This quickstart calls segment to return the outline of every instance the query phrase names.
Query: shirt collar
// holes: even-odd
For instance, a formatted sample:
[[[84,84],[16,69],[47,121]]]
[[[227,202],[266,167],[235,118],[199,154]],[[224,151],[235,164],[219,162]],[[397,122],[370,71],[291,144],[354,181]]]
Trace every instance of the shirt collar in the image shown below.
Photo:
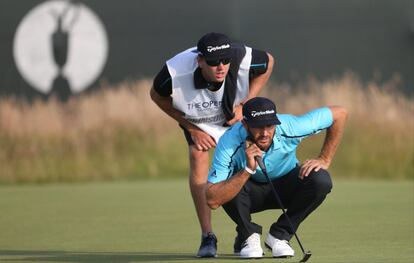
[[[275,135],[274,135],[272,143],[267,152],[271,152],[277,150],[281,147],[281,139],[280,135],[277,130],[276,128],[275,133]]]

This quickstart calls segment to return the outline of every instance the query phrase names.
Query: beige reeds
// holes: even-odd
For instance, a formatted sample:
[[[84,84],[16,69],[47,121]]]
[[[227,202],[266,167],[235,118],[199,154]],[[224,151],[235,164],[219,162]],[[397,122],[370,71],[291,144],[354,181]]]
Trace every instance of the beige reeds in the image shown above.
[[[120,84],[115,87],[104,85],[100,91],[87,95],[70,99],[67,103],[62,103],[55,99],[51,99],[47,101],[37,101],[33,103],[17,102],[15,98],[4,98],[0,99],[0,131],[10,136],[27,136],[31,135],[48,136],[63,136],[85,131],[104,129],[110,129],[114,126],[120,125],[132,128],[142,132],[152,132],[163,129],[167,126],[172,125],[173,121],[160,111],[156,105],[150,100],[149,95],[150,82],[146,80],[141,81],[125,82]]]
[[[386,130],[398,130],[404,132],[413,132],[414,110],[414,101],[410,98],[397,90],[399,83],[399,78],[394,78],[384,83],[378,83],[372,82],[364,85],[353,73],[348,73],[340,78],[324,81],[318,81],[314,79],[310,79],[306,84],[301,87],[292,87],[286,84],[277,85],[266,91],[266,95],[274,99],[279,107],[279,111],[286,113],[300,114],[310,109],[326,105],[340,105],[346,107],[349,113],[350,121],[374,125]]]
[[[152,132],[161,131],[167,127],[171,127],[176,124],[149,99],[150,80],[124,82],[114,87],[104,85],[101,90],[91,94],[73,98],[68,102],[64,104],[55,99],[31,103],[18,102],[12,98],[0,98],[0,131],[11,136],[26,136],[30,135],[51,136],[67,135],[83,131],[98,129],[111,129],[112,126],[121,125],[145,132]],[[270,97],[277,103],[280,112],[298,114],[313,108],[325,105],[343,105],[349,110],[350,116],[354,119],[380,124],[390,129],[402,127],[412,129],[414,109],[414,101],[392,88],[397,85],[395,80],[380,84],[372,83],[365,85],[356,77],[352,74],[347,74],[340,78],[321,82],[314,80],[309,80],[302,89],[284,84],[271,84],[262,95]]]
[[[62,103],[55,99],[41,100],[29,103],[13,98],[0,98],[0,183],[26,182],[74,181],[122,178],[145,178],[187,176],[188,165],[185,141],[176,123],[156,106],[149,97],[150,80],[124,82],[115,86],[103,85],[101,89],[86,95],[71,98],[68,102]],[[365,84],[352,74],[347,74],[339,78],[325,81],[310,80],[296,87],[286,84],[270,84],[260,95],[272,98],[276,103],[280,113],[300,114],[314,108],[326,105],[344,105],[349,111],[349,120],[341,146],[336,156],[332,172],[340,176],[351,177],[413,178],[413,123],[414,103],[412,99],[397,91],[398,79],[379,84],[374,82]],[[310,140],[300,151],[301,156],[312,156],[320,150],[320,142]]]

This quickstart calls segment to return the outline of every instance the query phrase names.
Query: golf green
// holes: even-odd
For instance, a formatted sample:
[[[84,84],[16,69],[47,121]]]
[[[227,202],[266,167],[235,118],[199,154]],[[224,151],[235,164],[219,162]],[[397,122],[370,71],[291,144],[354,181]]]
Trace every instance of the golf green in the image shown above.
[[[198,248],[200,240],[199,228],[186,180],[182,180],[57,184],[0,186],[0,262],[118,262],[122,263],[137,262],[200,262],[194,256]],[[413,181],[380,181],[334,180],[334,188],[325,201],[301,226],[298,233],[305,248],[314,252],[309,262],[371,262],[375,263],[404,262],[409,263],[414,262],[414,195]],[[218,238],[219,258],[201,261],[221,262],[241,262],[238,258],[231,255],[235,233],[233,223],[221,208],[213,212],[213,225]],[[253,215],[253,220],[263,226],[264,234],[273,220],[280,215],[280,211],[273,210]],[[263,262],[298,262],[302,256],[296,240],[292,239],[292,243],[297,255],[290,259],[273,259],[267,250]]]

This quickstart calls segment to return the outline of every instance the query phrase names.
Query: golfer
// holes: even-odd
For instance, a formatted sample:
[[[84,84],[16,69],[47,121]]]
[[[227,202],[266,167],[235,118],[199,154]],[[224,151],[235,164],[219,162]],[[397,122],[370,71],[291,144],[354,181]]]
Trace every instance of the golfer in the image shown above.
[[[276,114],[276,108],[273,102],[263,97],[256,97],[246,102],[243,107],[243,120],[230,128],[221,138],[215,151],[213,161],[208,178],[208,184],[206,193],[208,204],[213,210],[221,206],[236,224],[237,235],[234,246],[234,252],[244,258],[260,258],[263,254],[260,239],[262,232],[262,227],[251,221],[251,214],[270,209],[276,209],[280,208],[271,187],[267,182],[265,176],[255,160],[255,156],[260,156],[265,164],[267,172],[286,209],[295,231],[307,216],[319,206],[331,190],[332,184],[330,176],[327,170],[331,163],[342,136],[348,112],[343,108],[338,106],[319,108],[300,116],[296,116],[285,114]],[[294,251],[288,243],[294,233],[285,216],[281,215],[271,226],[265,240],[265,245],[272,250],[273,257],[289,257],[294,255]],[[309,159],[300,164],[296,156],[296,148],[303,139],[326,129],[326,135],[320,154],[315,158]]]
[[[164,112],[177,121],[183,131],[188,144],[190,168],[189,184],[202,232],[201,244],[197,256],[202,257],[215,257],[217,249],[217,239],[213,232],[211,222],[211,211],[207,204],[205,194],[209,164],[209,150],[215,147],[219,139],[228,127],[241,120],[243,103],[249,98],[255,97],[267,82],[271,74],[273,66],[273,57],[268,53],[248,47],[242,44],[232,43],[228,37],[220,33],[208,33],[199,40],[196,47],[190,48],[169,59],[155,78],[151,92],[151,98]]]

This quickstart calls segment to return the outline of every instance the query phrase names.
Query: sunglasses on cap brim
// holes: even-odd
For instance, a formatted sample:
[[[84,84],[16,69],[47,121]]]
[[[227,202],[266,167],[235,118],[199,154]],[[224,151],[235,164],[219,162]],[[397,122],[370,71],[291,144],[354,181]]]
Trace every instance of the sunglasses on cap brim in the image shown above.
[[[218,66],[221,62],[224,65],[226,65],[230,63],[231,62],[231,58],[221,58],[223,59],[209,60],[205,59],[207,60],[205,60],[208,65],[211,66]]]

